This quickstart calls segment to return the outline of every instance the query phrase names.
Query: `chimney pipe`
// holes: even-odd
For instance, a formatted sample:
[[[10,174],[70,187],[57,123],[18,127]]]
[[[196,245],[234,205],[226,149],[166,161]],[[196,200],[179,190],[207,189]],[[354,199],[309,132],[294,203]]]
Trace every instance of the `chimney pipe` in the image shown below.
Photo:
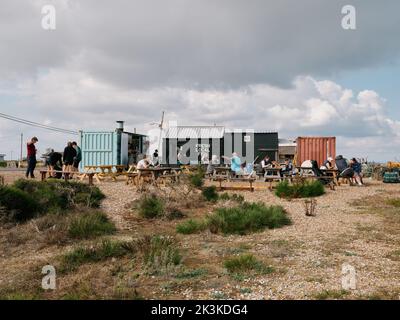
[[[124,129],[124,121],[116,121],[117,125],[117,130],[123,131]]]

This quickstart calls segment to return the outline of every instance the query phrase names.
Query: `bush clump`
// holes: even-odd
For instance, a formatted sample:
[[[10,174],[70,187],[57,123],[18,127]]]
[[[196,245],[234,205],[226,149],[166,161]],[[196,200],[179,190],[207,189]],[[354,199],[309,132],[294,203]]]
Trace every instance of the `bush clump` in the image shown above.
[[[184,234],[191,234],[196,233],[205,229],[207,226],[204,222],[199,220],[189,219],[177,225],[176,229],[177,233]]]
[[[208,229],[213,233],[236,234],[248,234],[248,233],[260,231],[266,228],[277,228],[291,224],[291,220],[287,215],[284,209],[280,206],[266,206],[262,203],[253,203],[243,202],[237,206],[226,208],[218,208],[209,216],[203,220],[198,220],[190,219],[176,226],[176,232],[183,234],[193,234]]]
[[[121,241],[117,241],[103,240],[100,244],[93,246],[80,246],[74,249],[70,252],[61,257],[61,262],[60,271],[70,271],[75,269],[81,265],[88,263],[101,261],[106,260],[110,258],[117,257],[121,257],[130,254],[134,254],[131,250],[132,247],[126,242]]]
[[[290,219],[287,215],[284,209],[280,206],[266,206],[262,203],[251,203],[245,202],[235,207],[227,208],[217,208],[213,214],[207,218],[208,222],[207,223],[211,232],[216,233],[221,232],[225,234],[245,234],[262,230],[266,228],[278,228],[291,223]]]
[[[275,193],[278,197],[285,198],[298,198],[313,197],[322,195],[326,192],[323,185],[320,181],[317,180],[313,181],[306,181],[295,183],[291,185],[287,181],[283,181],[278,184]]]
[[[103,235],[113,234],[116,230],[115,225],[110,221],[105,213],[98,211],[94,211],[90,212],[86,212],[82,214],[73,216],[70,221],[68,229],[68,233],[71,238],[86,239]]]
[[[154,236],[147,236],[140,240],[137,244],[141,253],[143,257],[143,262],[147,273],[152,274],[156,274],[167,273],[173,271],[181,264],[182,258],[178,247],[176,242],[174,238],[167,236],[156,235]]]
[[[66,210],[81,206],[90,207],[99,207],[100,201],[104,198],[104,194],[96,187],[90,186],[79,182],[67,181],[49,180],[43,182],[19,179],[11,186],[5,186],[0,188],[0,207],[4,208],[3,217],[5,214],[7,220],[11,222],[23,222],[44,214],[64,214]]]
[[[14,187],[30,194],[39,204],[45,212],[57,212],[78,205],[89,207],[99,207],[101,201],[105,197],[98,187],[92,186],[75,181],[68,181],[52,179],[42,182],[31,180],[20,179],[14,183]]]
[[[1,220],[19,222],[23,222],[32,218],[36,216],[40,210],[39,204],[35,201],[31,195],[18,189],[14,187],[0,186],[0,207],[2,207],[1,214],[2,215]]]
[[[139,201],[138,207],[139,209],[139,215],[144,218],[150,219],[160,217],[164,215],[165,211],[165,204],[163,199],[154,194],[150,194],[152,195],[146,195],[142,197]]]
[[[189,174],[189,182],[192,187],[200,189],[204,184],[204,180],[203,180],[205,173],[205,172],[203,168],[204,167],[198,166],[196,170],[192,173]]]
[[[208,186],[210,187],[206,187],[202,190],[202,194],[204,198],[208,201],[212,202],[216,202],[217,201],[219,196],[217,192],[216,186]]]
[[[229,200],[235,201],[239,203],[245,202],[244,201],[244,196],[235,193],[231,195],[229,193],[225,192],[219,195],[219,197],[220,200],[228,201]]]
[[[230,274],[235,274],[239,274],[237,275],[254,273],[261,274],[267,274],[273,272],[273,267],[267,266],[262,262],[257,259],[254,255],[250,254],[244,254],[237,257],[230,258],[224,261],[224,266]]]

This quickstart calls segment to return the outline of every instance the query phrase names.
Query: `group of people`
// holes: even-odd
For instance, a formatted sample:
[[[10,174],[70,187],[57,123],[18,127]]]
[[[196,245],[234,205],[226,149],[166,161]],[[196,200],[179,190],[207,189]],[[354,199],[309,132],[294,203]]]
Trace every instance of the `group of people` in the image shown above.
[[[320,170],[332,170],[334,169],[338,171],[339,177],[351,179],[352,182],[357,184],[361,186],[364,184],[363,180],[362,169],[362,165],[357,159],[353,157],[352,159],[348,160],[341,155],[338,155],[335,159],[328,157],[320,167],[315,160],[306,160],[307,163],[303,163],[301,167],[309,167],[308,161],[310,162],[312,170],[317,176],[324,175]]]
[[[55,152],[54,149],[49,149],[45,155],[46,159],[46,165],[48,169],[50,177],[59,178],[63,176],[62,172],[66,172],[71,173],[69,177],[72,177],[73,172],[77,172],[82,158],[82,154],[81,149],[78,145],[74,140],[73,142],[68,142],[62,154],[59,152]],[[36,167],[37,161],[36,157],[37,153],[36,144],[38,141],[38,137],[34,137],[29,141],[27,143],[27,163],[26,178],[35,178],[34,171]]]
[[[263,172],[267,172],[269,168],[279,168],[280,174],[281,176],[286,175],[291,175],[293,172],[293,165],[290,159],[285,159],[284,163],[282,164],[277,163],[279,162],[273,161],[272,161],[269,155],[266,155],[260,164],[260,168]]]

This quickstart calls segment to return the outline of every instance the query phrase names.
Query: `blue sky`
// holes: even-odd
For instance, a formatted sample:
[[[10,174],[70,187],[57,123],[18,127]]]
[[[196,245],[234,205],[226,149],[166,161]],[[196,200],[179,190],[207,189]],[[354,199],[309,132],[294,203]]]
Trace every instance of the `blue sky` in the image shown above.
[[[368,155],[369,159],[384,161],[400,158],[400,96],[396,86],[400,69],[400,24],[399,20],[400,4],[398,0],[377,1],[373,0],[284,0],[278,1],[266,0],[238,1],[224,0],[168,0],[121,0],[99,2],[95,0],[52,0],[57,17],[56,30],[45,30],[42,26],[42,6],[49,4],[46,0],[25,1],[3,0],[0,16],[0,112],[65,129],[114,129],[116,120],[125,120],[127,129],[144,133],[153,128],[149,123],[159,121],[162,109],[166,112],[166,121],[176,121],[182,125],[224,125],[231,128],[252,128],[257,130],[278,131],[281,138],[293,138],[306,135],[333,135],[338,137],[338,151],[348,157]],[[39,152],[49,147],[61,150],[72,137],[28,127],[0,119],[0,153],[19,154],[19,136],[22,131],[26,137],[39,136]],[[342,7],[349,4],[356,8],[357,30],[342,29]]]

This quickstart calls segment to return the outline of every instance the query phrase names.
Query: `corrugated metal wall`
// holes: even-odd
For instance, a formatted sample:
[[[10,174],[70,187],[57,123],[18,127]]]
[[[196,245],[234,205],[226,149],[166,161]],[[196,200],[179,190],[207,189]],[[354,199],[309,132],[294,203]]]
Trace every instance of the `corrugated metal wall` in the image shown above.
[[[114,165],[118,164],[118,134],[115,132],[93,132],[81,131],[80,136],[80,144],[82,152],[82,161],[80,165],[81,169],[85,166],[92,165]]]
[[[328,157],[336,158],[336,137],[297,137],[296,158],[296,164],[299,165],[306,160],[316,160],[320,167]]]

